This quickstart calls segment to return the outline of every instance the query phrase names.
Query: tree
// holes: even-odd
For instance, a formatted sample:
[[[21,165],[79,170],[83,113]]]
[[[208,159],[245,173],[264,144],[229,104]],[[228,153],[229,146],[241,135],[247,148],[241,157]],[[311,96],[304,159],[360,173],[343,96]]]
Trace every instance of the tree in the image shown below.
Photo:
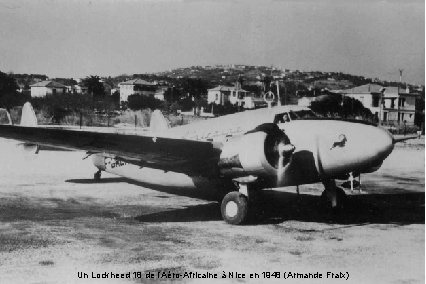
[[[177,83],[177,87],[179,91],[179,95],[182,96],[186,96],[189,94],[190,97],[198,98],[202,95],[207,94],[208,83],[207,81],[202,79],[184,78]]]
[[[95,101],[103,99],[105,96],[105,89],[103,84],[98,76],[90,76],[83,79],[83,83],[88,89],[89,95],[90,93]]]
[[[29,99],[27,95],[17,92],[18,88],[19,88],[14,78],[6,73],[0,72],[0,107],[7,109],[10,113],[10,109],[15,106],[22,106],[25,102],[25,101]]]
[[[271,76],[265,75],[262,79],[262,80],[264,91],[265,92],[269,91],[271,86],[271,83],[273,79]]]
[[[48,95],[45,97],[35,97],[30,100],[34,108],[39,111],[42,110],[50,117],[54,123],[60,123],[63,118],[67,115],[74,113],[80,113],[91,112],[93,108],[93,103],[92,99],[88,96],[83,94],[75,94],[63,93],[65,94]]]
[[[158,108],[162,105],[162,101],[161,101],[157,99],[152,96],[148,96],[136,94],[128,96],[128,107],[133,110],[138,110],[142,109],[149,108],[153,110]]]
[[[115,106],[115,108],[119,108],[120,102],[120,93],[119,91],[115,91],[110,97],[112,102]]]
[[[424,114],[425,106],[425,93],[424,88],[417,99],[416,97],[415,108],[416,112],[415,113],[415,125],[416,125],[423,130],[425,122],[425,112]]]
[[[327,94],[329,95],[325,95],[319,96],[319,100],[311,102],[311,109],[315,112],[321,115],[328,117],[340,117],[351,118],[362,117],[363,120],[367,121],[374,122],[375,118],[369,109],[365,108],[359,100],[349,97],[343,97],[340,95]]]

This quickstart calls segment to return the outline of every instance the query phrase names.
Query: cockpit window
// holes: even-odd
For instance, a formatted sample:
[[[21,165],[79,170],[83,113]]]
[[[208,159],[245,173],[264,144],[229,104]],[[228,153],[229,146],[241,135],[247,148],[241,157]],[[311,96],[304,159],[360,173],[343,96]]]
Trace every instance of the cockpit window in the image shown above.
[[[292,120],[301,120],[312,119],[317,118],[317,115],[313,112],[310,110],[302,110],[298,111],[292,111],[290,112]],[[295,116],[295,118],[292,117]]]
[[[294,113],[296,112],[291,111],[290,110],[289,115],[292,121],[293,120],[297,120],[299,117]]]
[[[283,123],[290,122],[290,117],[292,117],[288,114],[290,113],[284,112],[286,113],[278,114],[276,115],[274,121],[274,123]]]
[[[291,111],[275,115],[274,123],[284,123],[289,122],[295,120],[300,120],[313,119],[318,117],[310,110],[301,110],[299,111]]]

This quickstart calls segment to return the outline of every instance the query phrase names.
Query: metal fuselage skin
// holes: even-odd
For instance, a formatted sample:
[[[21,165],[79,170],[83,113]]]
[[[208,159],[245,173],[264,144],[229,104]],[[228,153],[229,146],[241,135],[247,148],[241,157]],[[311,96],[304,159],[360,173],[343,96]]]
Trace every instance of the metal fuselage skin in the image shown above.
[[[283,171],[280,186],[295,185],[306,183],[314,183],[326,179],[338,178],[349,173],[367,173],[372,172],[378,169],[386,158],[392,151],[394,146],[392,137],[386,130],[370,125],[334,120],[298,120],[290,123],[280,125],[290,139],[292,144],[296,146],[296,151],[293,153],[292,160],[289,164]]]
[[[279,128],[286,134],[296,149],[288,163],[283,168],[273,168],[266,160],[262,160],[261,156],[265,149],[251,149],[252,145],[240,144],[240,147],[248,147],[239,152],[240,158],[248,160],[259,157],[256,166],[237,172],[229,171],[223,175],[229,179],[241,176],[254,175],[270,181],[269,184],[274,184],[278,187],[299,185],[320,182],[324,180],[338,178],[351,173],[368,173],[377,170],[385,158],[393,151],[393,143],[392,136],[385,130],[371,125],[335,120],[294,120],[294,121],[278,124]],[[105,154],[95,154],[93,158],[94,165],[101,170],[117,175],[133,179],[151,185],[182,188],[192,188],[201,186],[205,187],[209,180],[203,177],[191,176],[184,174],[138,166],[125,163]],[[243,138],[245,132],[243,132],[223,141],[224,145]]]

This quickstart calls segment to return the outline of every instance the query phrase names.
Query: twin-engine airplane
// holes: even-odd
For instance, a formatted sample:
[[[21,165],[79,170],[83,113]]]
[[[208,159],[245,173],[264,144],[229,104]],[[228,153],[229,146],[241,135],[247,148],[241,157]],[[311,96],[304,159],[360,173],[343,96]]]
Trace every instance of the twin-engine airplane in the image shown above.
[[[181,188],[187,187],[196,188],[203,187],[208,183],[226,194],[221,201],[221,211],[223,219],[230,224],[242,224],[248,220],[255,198],[253,193],[263,189],[323,182],[325,189],[322,195],[327,198],[332,208],[342,207],[345,196],[344,190],[336,186],[335,179],[377,171],[385,159],[392,151],[396,140],[384,129],[360,122],[318,118],[310,109],[296,106],[283,106],[247,111],[176,127],[168,128],[160,112],[154,112],[151,124],[152,132],[147,135],[136,135],[62,129],[37,126],[37,120],[29,102],[24,106],[20,126],[0,125],[0,137],[10,138],[37,145],[43,145],[66,149],[87,151],[92,156],[94,164],[98,169],[93,178],[100,179],[102,171],[126,177],[129,167],[137,168],[139,175],[137,179],[145,184]]]

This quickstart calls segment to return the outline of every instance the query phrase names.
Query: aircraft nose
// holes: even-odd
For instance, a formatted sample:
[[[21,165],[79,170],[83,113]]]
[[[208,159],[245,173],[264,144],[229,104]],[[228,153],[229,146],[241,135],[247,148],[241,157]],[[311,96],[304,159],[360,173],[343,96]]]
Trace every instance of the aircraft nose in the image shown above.
[[[382,128],[379,127],[378,126],[372,134],[373,138],[368,140],[373,140],[373,143],[372,148],[373,146],[372,152],[377,153],[376,155],[376,159],[377,163],[381,163],[392,152],[394,147],[393,138],[391,134],[386,130]]]
[[[333,139],[319,146],[319,157],[321,168],[323,173],[330,176],[348,173],[352,171],[361,173],[375,171],[381,165],[383,161],[393,150],[393,137],[384,129],[368,125],[354,124],[345,124],[345,128],[341,128],[332,135]]]
[[[362,165],[361,167],[364,171],[368,172],[377,170],[383,162],[389,155],[393,150],[394,145],[392,135],[386,130],[382,128],[378,127],[373,128],[365,129],[366,130],[361,137],[363,141],[359,143],[364,148],[360,156]]]

